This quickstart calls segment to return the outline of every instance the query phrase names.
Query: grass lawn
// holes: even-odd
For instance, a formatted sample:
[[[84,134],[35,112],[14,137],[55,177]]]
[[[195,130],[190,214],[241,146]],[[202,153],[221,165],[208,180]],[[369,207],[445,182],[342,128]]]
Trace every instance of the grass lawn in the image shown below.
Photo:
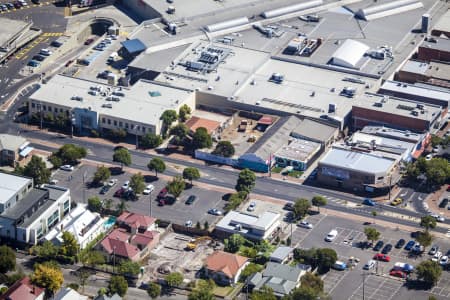
[[[298,171],[294,170],[290,172],[289,173],[288,175],[292,177],[299,178],[303,173],[302,171]]]
[[[278,166],[274,167],[273,167],[271,171],[271,172],[275,173],[279,173],[284,169],[281,167],[276,167]]]
[[[224,287],[216,286],[213,291],[213,294],[216,296],[223,298],[225,297],[233,291],[233,287],[229,286]]]

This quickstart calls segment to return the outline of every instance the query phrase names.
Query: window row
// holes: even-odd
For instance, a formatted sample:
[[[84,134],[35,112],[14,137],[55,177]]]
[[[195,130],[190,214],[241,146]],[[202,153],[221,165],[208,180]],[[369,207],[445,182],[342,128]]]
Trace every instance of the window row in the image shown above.
[[[128,124],[130,123],[114,120],[108,119],[104,117],[103,117],[101,121],[104,124],[113,125],[117,127],[133,130],[139,131],[140,130],[144,133],[146,132],[147,128],[144,126],[132,124]]]

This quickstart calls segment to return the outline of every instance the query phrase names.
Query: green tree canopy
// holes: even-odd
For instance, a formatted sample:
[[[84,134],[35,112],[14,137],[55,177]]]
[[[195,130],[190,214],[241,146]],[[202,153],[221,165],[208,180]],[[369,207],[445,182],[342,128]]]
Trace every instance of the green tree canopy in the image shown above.
[[[40,245],[33,246],[34,253],[42,260],[46,260],[45,261],[53,259],[57,256],[59,252],[59,248],[49,241],[45,241]]]
[[[116,293],[122,297],[124,297],[128,289],[128,284],[126,280],[123,276],[117,275],[111,277],[108,287],[109,291],[109,293],[113,295],[114,294]]]
[[[250,193],[254,187],[256,182],[256,176],[254,172],[246,168],[246,169],[242,170],[239,174],[237,182],[235,189],[239,192],[243,191],[247,193],[247,194],[251,194]]]
[[[16,259],[15,252],[9,247],[5,245],[1,245],[3,246],[0,246],[0,273],[5,274],[10,271],[11,271],[15,270],[16,266]]]
[[[188,135],[189,131],[188,127],[183,123],[179,123],[170,129],[170,134],[176,136],[181,140],[185,138]]]
[[[102,165],[103,166],[98,166],[93,178],[93,183],[98,184],[106,181],[110,178],[111,174],[111,171],[106,167]]]
[[[212,139],[210,135],[208,134],[207,129],[203,127],[198,127],[192,137],[192,145],[194,149],[211,148],[212,144]]]
[[[222,141],[218,142],[212,154],[221,156],[226,157],[232,157],[235,153],[235,149],[231,142],[229,141]]]
[[[433,236],[428,232],[430,231],[422,231],[424,232],[420,232],[417,234],[416,241],[421,244],[425,248],[431,245],[433,240]]]
[[[128,207],[125,201],[123,200],[121,200],[116,206],[117,212],[118,210],[119,215],[123,213]]]
[[[432,158],[431,160],[427,161],[426,170],[427,183],[431,185],[441,185],[445,183],[450,176],[450,168],[449,164],[447,160],[443,158]]]
[[[263,266],[259,264],[251,263],[249,263],[241,272],[239,281],[244,282],[245,282],[247,278],[263,269]],[[252,249],[254,248],[250,248],[248,249]]]
[[[160,118],[162,120],[163,124],[161,131],[162,134],[165,138],[168,128],[170,128],[171,124],[177,120],[178,116],[177,117],[177,112],[174,110],[167,110],[165,111],[164,111]]]
[[[102,210],[102,203],[99,197],[98,196],[94,196],[89,198],[88,199],[88,208],[90,211],[100,213]]]
[[[196,286],[188,296],[188,300],[212,300],[216,299],[213,293],[214,287],[215,287],[215,283],[211,279],[207,280],[205,280],[199,279]]]
[[[139,274],[140,270],[140,265],[138,262],[134,262],[130,260],[122,260],[120,263],[118,270],[119,270],[120,274],[125,275],[134,276]]]
[[[246,241],[246,239],[239,234],[234,234],[229,237],[229,238],[224,240],[224,250],[231,253],[236,253],[239,249]]]
[[[252,300],[275,300],[277,299],[273,291],[270,287],[264,286],[262,288],[257,291],[253,291],[250,298]]]
[[[293,207],[293,211],[296,218],[299,219],[304,218],[311,207],[311,204],[309,200],[304,198],[300,198],[296,200]]]
[[[63,242],[62,242],[60,250],[61,254],[71,257],[75,257],[77,254],[79,247],[78,243],[73,234],[67,231],[64,231],[62,235]]]
[[[196,180],[200,178],[200,173],[198,169],[194,167],[186,167],[183,171],[182,175],[184,179],[185,179],[190,181],[191,185],[193,184],[193,180]]]
[[[304,285],[294,289],[286,298],[285,296],[285,300],[317,300],[319,295],[319,293],[312,288],[308,286]]]
[[[161,145],[163,141],[161,136],[157,135],[153,133],[148,133],[141,138],[141,142],[140,144],[142,148],[147,149],[152,149],[157,147]]]
[[[148,295],[153,299],[154,299],[158,298],[161,294],[161,286],[158,284],[154,282],[149,282],[147,290]]]
[[[364,230],[364,232],[366,236],[367,240],[374,242],[375,241],[379,239],[381,235],[381,233],[374,228],[372,227],[366,227]]]
[[[34,184],[37,185],[48,183],[51,175],[51,171],[47,168],[45,162],[41,159],[43,158],[33,155],[31,159],[28,164],[24,167],[23,171],[23,175],[29,177],[33,178]]]
[[[320,276],[316,274],[310,273],[312,272],[306,272],[301,278],[301,285],[303,286],[307,286],[311,288],[317,292],[318,293],[324,292],[323,291],[324,287],[324,283]]]
[[[191,108],[186,104],[185,104],[181,106],[179,110],[179,119],[181,122],[185,122],[188,118],[191,113]]]
[[[165,279],[167,283],[170,287],[176,287],[181,285],[184,279],[183,274],[182,274],[178,272],[173,272],[166,275]]]
[[[58,268],[50,264],[37,264],[33,273],[31,276],[31,279],[33,283],[48,290],[52,294],[53,294],[60,289],[64,281],[63,275],[62,271]]]
[[[87,152],[86,148],[72,144],[66,144],[64,145],[58,149],[59,150],[51,155],[53,155],[60,158],[62,162],[62,164],[73,164],[71,165],[77,164],[79,159],[86,157],[87,153]]]
[[[178,198],[184,190],[186,185],[184,180],[181,176],[177,175],[178,176],[173,177],[171,181],[167,184],[167,188],[168,192],[174,196],[176,198]]]
[[[436,284],[438,281],[442,273],[442,269],[439,264],[438,262],[433,261],[429,260],[425,260],[420,263],[416,268],[416,272],[418,279],[423,281],[428,284],[432,286]]]
[[[145,180],[142,174],[139,171],[139,173],[132,175],[132,177],[130,179],[130,183],[129,185],[135,194],[141,194],[144,190],[146,186],[145,184]]]
[[[113,156],[113,160],[114,162],[118,162],[121,164],[121,168],[123,169],[123,165],[128,166],[130,165],[132,161],[131,159],[131,155],[128,149],[124,148],[119,148],[115,150]]]
[[[335,263],[337,259],[337,254],[335,250],[330,248],[320,248],[316,250],[316,252],[315,259],[317,263],[320,272],[322,273],[329,270]]]
[[[420,226],[426,228],[424,229],[428,231],[430,228],[432,229],[436,227],[437,223],[436,219],[432,216],[431,215],[427,215],[422,217],[421,216],[420,225]]]
[[[151,159],[147,166],[150,171],[155,171],[156,177],[158,177],[158,173],[162,173],[165,171],[166,167],[165,163],[164,162],[161,158],[155,157]]]
[[[88,251],[83,251],[80,255],[80,261],[84,264],[82,265],[87,265],[93,267],[104,264],[105,262],[105,257],[102,252],[94,250],[90,250]]]
[[[325,197],[321,196],[314,196],[311,201],[313,205],[317,207],[319,212],[320,212],[320,208],[321,206],[325,206],[327,203],[327,199]]]

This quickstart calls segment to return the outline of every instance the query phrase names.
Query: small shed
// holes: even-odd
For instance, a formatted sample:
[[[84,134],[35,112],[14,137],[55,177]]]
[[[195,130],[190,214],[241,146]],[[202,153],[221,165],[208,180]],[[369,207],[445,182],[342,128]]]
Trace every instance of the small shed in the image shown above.
[[[279,246],[279,247],[275,249],[275,251],[270,255],[269,260],[273,262],[282,263],[284,263],[288,261],[292,258],[294,249],[292,247],[284,246]]]

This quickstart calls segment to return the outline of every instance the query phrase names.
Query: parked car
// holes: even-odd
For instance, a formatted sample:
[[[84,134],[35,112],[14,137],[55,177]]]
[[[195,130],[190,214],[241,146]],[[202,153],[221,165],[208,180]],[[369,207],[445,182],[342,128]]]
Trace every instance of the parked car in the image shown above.
[[[93,43],[94,41],[94,39],[92,38],[87,39],[84,43],[84,45],[89,45]]]
[[[435,218],[437,222],[445,222],[445,218],[443,216],[436,214],[431,214],[431,216]]]
[[[340,261],[336,261],[334,265],[333,266],[334,269],[342,271],[347,269],[347,264],[344,262]]]
[[[105,70],[97,74],[97,77],[103,79],[107,79],[110,74],[112,74],[112,72],[108,70]]]
[[[114,193],[114,197],[118,197],[121,198],[126,190],[122,188],[120,188]]]
[[[363,267],[364,270],[369,270],[373,268],[374,268],[375,264],[376,264],[375,260],[369,260]]]
[[[116,184],[118,180],[114,178],[112,179],[110,179],[107,184],[108,186],[112,187]]]
[[[164,188],[159,192],[158,197],[159,198],[165,198],[167,196],[168,192],[167,188]]]
[[[414,248],[415,243],[416,242],[412,240],[408,242],[404,248],[404,249],[408,251],[412,250],[413,246]]]
[[[30,60],[27,65],[32,67],[36,67],[40,66],[40,62],[34,60]]]
[[[52,53],[53,52],[45,48],[44,48],[40,50],[39,54],[43,55],[44,56],[50,56]]]
[[[6,5],[8,9],[13,9],[14,8],[14,4],[7,2],[9,3],[5,3],[5,5]]]
[[[393,270],[397,270],[402,271],[406,273],[410,273],[414,270],[414,266],[413,266],[409,264],[400,262],[396,262],[394,265]]]
[[[449,262],[449,257],[445,255],[441,257],[439,261],[439,264],[442,266],[446,266]]]
[[[210,214],[219,216],[223,214],[222,211],[219,210],[215,208],[212,208],[208,210],[209,215]]]
[[[298,226],[303,228],[312,229],[313,227],[314,226],[310,223],[306,221],[300,221],[298,224]]]
[[[397,206],[401,204],[403,201],[403,199],[399,197],[397,197],[397,198],[393,200],[390,204],[393,206]]]
[[[325,238],[325,241],[330,242],[334,240],[337,236],[338,235],[338,231],[335,229],[334,229],[330,231]]]
[[[373,244],[371,242],[367,241],[361,241],[360,243],[359,241],[358,247],[364,250],[364,249],[368,249],[373,247]]]
[[[159,198],[161,199],[158,199],[158,206],[164,206],[166,203],[164,199],[163,198]]]
[[[36,55],[34,56],[33,56],[32,60],[41,61],[45,60],[46,57],[41,55]]]
[[[150,184],[148,185],[147,185],[143,192],[144,195],[147,195],[153,192],[154,188],[155,187],[151,184]]]
[[[444,198],[439,204],[439,208],[444,208],[448,205],[449,201],[449,200],[448,198]]]
[[[255,202],[251,202],[247,209],[247,211],[251,211],[250,212],[255,210],[256,204]]]
[[[288,202],[284,205],[283,209],[290,211],[293,211],[294,209],[294,203],[292,202]]]
[[[384,242],[382,241],[378,241],[375,245],[373,249],[375,251],[380,251],[384,244]]]
[[[123,189],[127,190],[129,187],[130,181],[128,180],[124,182],[122,186]]]
[[[50,45],[57,48],[61,47],[63,44],[63,43],[57,40],[53,40],[55,41],[52,41]]]
[[[185,222],[185,226],[188,227],[192,227],[193,223],[191,220],[189,220]]]
[[[403,279],[407,278],[407,274],[404,272],[400,270],[391,270],[389,274],[394,277],[403,278]]]
[[[384,254],[388,254],[392,249],[392,245],[390,244],[386,244],[382,250],[381,253]]]
[[[421,244],[420,246],[420,243],[416,243],[412,249],[410,250],[413,252],[418,254],[423,252],[424,248]]]
[[[380,253],[378,253],[374,255],[373,259],[376,260],[387,262],[391,261],[390,260],[390,257],[388,255]]]
[[[395,246],[395,248],[399,249],[403,247],[405,244],[405,240],[403,239],[399,239]]]
[[[427,160],[431,160],[433,157],[433,155],[431,154],[427,154],[429,155],[426,155],[425,159]]]
[[[71,165],[67,165],[69,164],[65,165],[63,165],[59,168],[62,170],[67,171],[73,171],[74,169],[75,168]]]
[[[105,185],[101,188],[100,193],[101,194],[106,194],[109,190],[111,187],[107,185]]]
[[[362,204],[370,206],[376,206],[376,204],[373,200],[369,198],[365,198],[362,203]]]
[[[433,245],[430,249],[428,253],[430,255],[434,255],[437,254],[435,253],[439,251],[439,246],[435,245]]]
[[[185,203],[185,204],[190,205],[194,203],[197,198],[195,195],[190,195],[187,199]]]
[[[433,256],[431,259],[432,261],[436,262],[440,261],[441,257],[442,257],[442,253],[441,251],[437,251]]]
[[[15,1],[13,4],[16,9],[20,9],[22,6],[22,5],[19,1]]]
[[[59,181],[55,179],[51,179],[53,180],[50,180],[49,184],[52,185],[56,185]]]

